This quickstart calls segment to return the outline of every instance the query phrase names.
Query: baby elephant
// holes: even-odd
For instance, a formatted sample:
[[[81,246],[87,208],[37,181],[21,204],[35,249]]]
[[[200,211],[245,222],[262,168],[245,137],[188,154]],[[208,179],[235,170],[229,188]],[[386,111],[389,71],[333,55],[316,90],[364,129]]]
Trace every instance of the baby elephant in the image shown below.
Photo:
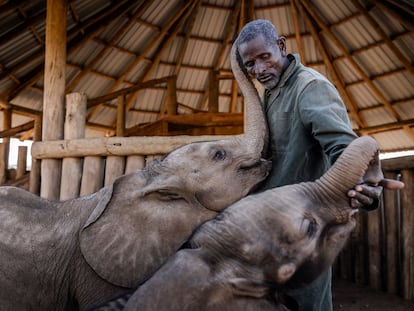
[[[356,224],[352,216],[354,212],[349,206],[347,191],[368,178],[371,183],[380,183],[383,178],[378,159],[378,146],[371,137],[363,137],[355,140],[344,152],[332,168],[317,181],[286,186],[247,196],[226,209],[213,219],[204,223],[195,231],[186,248],[179,251],[172,257],[146,282],[131,296],[124,310],[193,311],[232,310],[285,310],[284,293],[288,290],[302,287],[315,279],[332,264]]]
[[[189,144],[180,148],[166,156],[162,161],[153,163],[142,170],[121,177],[113,184],[91,195],[76,199],[58,202],[43,199],[22,189],[10,187],[0,187],[0,310],[77,310],[99,304],[117,294],[134,287],[154,271],[187,240],[194,228],[202,222],[215,216],[218,211],[244,196],[266,177],[270,167],[269,162],[232,151],[224,141]]]
[[[111,185],[94,194],[77,199],[59,202],[46,200],[20,189],[8,187],[0,188],[0,310],[22,311],[27,310],[83,310],[99,304],[118,294],[126,292],[149,276],[187,241],[194,228],[203,222],[214,217],[218,212],[246,195],[267,176],[271,163],[260,158],[266,143],[267,128],[259,97],[253,84],[240,68],[235,47],[233,47],[231,57],[233,71],[243,93],[246,110],[246,133],[226,140],[194,143],[176,149],[159,162],[155,162],[142,170],[119,178]]]

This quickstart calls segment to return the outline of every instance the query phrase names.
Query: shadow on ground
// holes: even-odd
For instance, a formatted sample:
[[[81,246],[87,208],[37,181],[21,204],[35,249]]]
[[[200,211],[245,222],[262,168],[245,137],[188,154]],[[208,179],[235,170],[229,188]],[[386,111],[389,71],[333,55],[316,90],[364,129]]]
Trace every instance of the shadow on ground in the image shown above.
[[[334,311],[352,311],[365,310],[388,311],[405,311],[407,310],[414,311],[414,301],[408,301],[398,296],[385,293],[386,292],[377,291],[367,287],[360,286],[348,281],[335,279],[332,285],[333,297]]]

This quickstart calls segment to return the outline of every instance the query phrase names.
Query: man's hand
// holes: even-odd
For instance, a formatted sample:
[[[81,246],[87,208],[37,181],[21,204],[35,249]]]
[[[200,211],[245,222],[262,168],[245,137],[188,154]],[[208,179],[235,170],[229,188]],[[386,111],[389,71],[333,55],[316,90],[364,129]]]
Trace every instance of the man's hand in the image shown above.
[[[350,197],[350,204],[351,208],[357,209],[361,209],[369,211],[378,208],[379,204],[379,201],[383,188],[391,190],[396,190],[401,189],[405,186],[403,182],[391,179],[382,179],[378,185],[371,185],[363,183],[358,185],[353,189],[348,192],[348,197]]]

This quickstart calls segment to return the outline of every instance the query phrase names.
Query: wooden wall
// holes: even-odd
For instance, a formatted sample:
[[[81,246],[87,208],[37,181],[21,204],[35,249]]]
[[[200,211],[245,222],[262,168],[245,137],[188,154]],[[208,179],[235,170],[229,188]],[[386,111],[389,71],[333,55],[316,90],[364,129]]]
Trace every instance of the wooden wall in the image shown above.
[[[386,178],[399,179],[405,183],[405,188],[399,191],[384,190],[381,204],[379,209],[371,212],[358,212],[357,217],[357,225],[346,247],[341,253],[334,266],[334,276],[352,281],[358,284],[367,285],[375,289],[398,295],[409,300],[414,300],[414,210],[413,206],[414,194],[414,157],[382,160],[383,171]]]

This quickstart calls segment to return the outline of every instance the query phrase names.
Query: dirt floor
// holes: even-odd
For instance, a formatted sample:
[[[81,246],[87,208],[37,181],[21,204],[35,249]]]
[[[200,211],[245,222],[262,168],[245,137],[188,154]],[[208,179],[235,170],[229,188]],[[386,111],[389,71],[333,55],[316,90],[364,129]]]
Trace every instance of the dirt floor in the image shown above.
[[[405,300],[400,297],[371,289],[366,287],[363,287],[347,281],[337,279],[333,281],[333,297],[334,311],[350,311],[365,310],[388,311],[404,311],[409,310],[414,311],[414,301],[409,301]]]

